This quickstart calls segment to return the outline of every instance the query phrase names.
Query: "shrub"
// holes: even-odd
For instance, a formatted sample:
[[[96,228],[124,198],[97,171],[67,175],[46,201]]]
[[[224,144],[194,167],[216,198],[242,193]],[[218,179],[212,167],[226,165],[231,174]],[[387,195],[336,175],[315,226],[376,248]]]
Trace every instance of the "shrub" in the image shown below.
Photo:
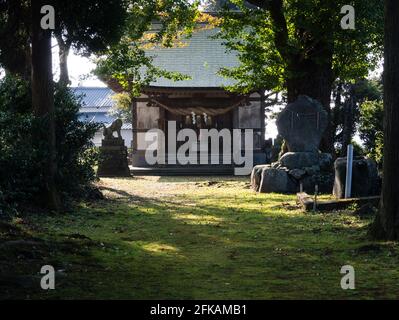
[[[368,157],[374,159],[381,167],[383,160],[383,114],[384,114],[382,101],[366,101],[361,105],[360,110],[359,132],[361,138],[364,142],[364,146]]]
[[[94,169],[98,158],[98,154],[92,142],[94,135],[99,128],[99,124],[79,121],[78,114],[80,107],[80,102],[68,88],[64,87],[56,87],[55,95],[56,119],[56,133],[57,149],[58,175],[57,179],[58,189],[71,196],[77,197],[87,185],[94,180],[96,176]]]
[[[20,79],[12,77],[7,77],[0,81],[0,200],[3,206],[16,206],[27,203],[35,202],[35,197],[42,191],[43,181],[43,175],[45,171],[46,147],[40,138],[43,133],[42,119],[35,118],[31,112],[31,100],[29,84]],[[56,86],[55,95],[55,108],[58,170],[56,182],[59,190],[65,201],[70,198],[84,195],[83,191],[87,188],[96,177],[93,167],[96,163],[97,155],[92,146],[91,140],[98,128],[97,124],[81,122],[78,118],[80,102],[67,88]]]

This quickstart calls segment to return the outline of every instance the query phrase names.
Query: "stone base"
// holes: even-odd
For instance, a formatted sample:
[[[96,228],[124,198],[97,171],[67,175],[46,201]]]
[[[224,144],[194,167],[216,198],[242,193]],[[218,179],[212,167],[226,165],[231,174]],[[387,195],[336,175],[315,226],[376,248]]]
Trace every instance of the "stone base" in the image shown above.
[[[333,190],[334,178],[332,167],[332,158],[330,154],[303,152],[291,152],[284,155],[279,161],[269,165],[259,165],[254,167],[251,177],[251,186],[256,191],[264,193],[296,193],[300,191],[302,185],[302,191],[314,194],[316,184],[320,193],[329,193]]]
[[[316,175],[303,177],[305,178],[298,183],[302,183],[302,191],[307,193],[310,194],[314,194],[315,192],[315,187],[317,184],[318,188],[318,193],[327,194],[331,194],[333,188],[334,180],[334,175],[333,173],[325,172],[321,172]]]
[[[100,149],[100,156],[98,170],[97,174],[101,177],[130,177],[131,175],[130,170],[128,164],[128,155],[127,148],[124,144],[124,139],[113,138],[115,139],[111,139],[103,140]]]
[[[331,170],[332,168],[333,162],[331,154],[325,153],[301,152],[287,152],[280,158],[279,162],[281,166],[290,169],[300,169],[312,167],[316,166],[323,170]]]
[[[288,172],[283,170],[270,168],[263,168],[261,175],[261,179],[260,183],[259,192],[264,193],[296,193],[296,186],[295,182],[288,174]]]

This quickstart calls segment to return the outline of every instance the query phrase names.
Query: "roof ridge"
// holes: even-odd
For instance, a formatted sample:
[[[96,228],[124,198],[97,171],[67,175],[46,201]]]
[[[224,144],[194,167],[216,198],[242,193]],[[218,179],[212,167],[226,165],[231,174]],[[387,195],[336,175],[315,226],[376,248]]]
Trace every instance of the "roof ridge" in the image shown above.
[[[113,90],[108,87],[97,87],[81,86],[77,86],[75,87],[69,87],[72,89],[94,89],[92,90],[97,89],[95,90],[102,89],[111,90],[111,91]]]

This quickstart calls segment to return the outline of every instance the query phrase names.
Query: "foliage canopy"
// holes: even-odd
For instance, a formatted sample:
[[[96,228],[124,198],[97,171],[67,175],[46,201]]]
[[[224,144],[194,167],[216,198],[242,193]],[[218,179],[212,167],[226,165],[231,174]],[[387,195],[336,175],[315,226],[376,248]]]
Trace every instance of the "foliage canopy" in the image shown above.
[[[222,14],[221,32],[220,37],[224,39],[228,48],[238,52],[241,65],[236,68],[223,70],[222,74],[238,80],[238,84],[230,89],[242,92],[247,92],[256,88],[277,91],[286,89],[288,80],[294,78],[303,78],[306,68],[295,68],[295,64],[306,63],[312,59],[319,66],[326,65],[330,67],[332,72],[332,80],[339,78],[343,81],[357,79],[367,75],[369,70],[376,66],[382,54],[383,30],[383,3],[378,0],[363,1],[359,0],[353,1],[356,14],[356,30],[342,30],[340,22],[343,16],[340,12],[342,6],[347,4],[347,1],[303,0],[284,1],[280,0],[258,1],[247,1],[257,7],[249,7],[244,0],[231,0],[240,8],[241,12],[225,10]],[[309,68],[309,74],[313,70]]]

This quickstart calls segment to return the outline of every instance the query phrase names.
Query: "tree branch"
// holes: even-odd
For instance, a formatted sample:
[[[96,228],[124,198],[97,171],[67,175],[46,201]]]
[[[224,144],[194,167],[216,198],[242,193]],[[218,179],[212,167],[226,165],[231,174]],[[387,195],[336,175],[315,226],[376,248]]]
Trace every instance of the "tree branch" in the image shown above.
[[[247,2],[253,5],[263,9],[268,9],[269,4],[270,0],[265,1],[263,0],[247,0]]]
[[[288,31],[287,22],[284,14],[283,5],[283,0],[265,0],[267,1],[259,0],[248,0],[248,4],[249,3],[258,7],[265,10],[269,11],[273,22],[274,30],[275,35],[274,40],[276,47],[282,57],[286,60],[290,60],[290,55],[288,45]]]

